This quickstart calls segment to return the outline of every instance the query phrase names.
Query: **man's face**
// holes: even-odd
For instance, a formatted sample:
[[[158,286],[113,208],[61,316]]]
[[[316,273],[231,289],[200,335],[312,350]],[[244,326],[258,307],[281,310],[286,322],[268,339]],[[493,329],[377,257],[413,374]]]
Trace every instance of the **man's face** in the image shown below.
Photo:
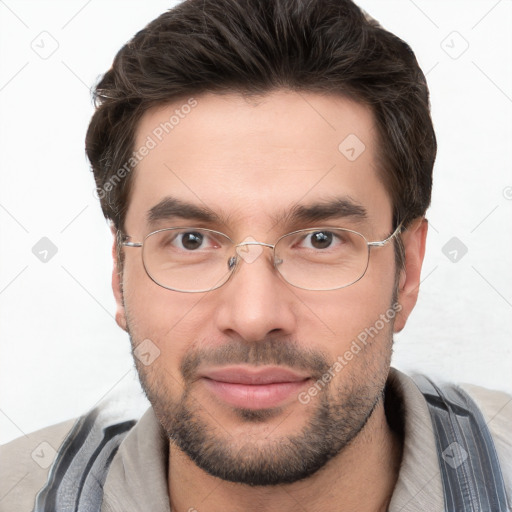
[[[348,287],[331,291],[308,291],[288,285],[273,266],[271,249],[265,247],[254,261],[241,261],[229,282],[211,292],[185,293],[164,289],[151,280],[144,270],[140,248],[127,248],[122,278],[123,298],[114,277],[118,300],[117,322],[129,332],[134,348],[144,341],[151,364],[135,359],[143,386],[158,418],[176,445],[204,470],[220,478],[256,485],[292,482],[314,473],[359,433],[380,400],[389,367],[392,342],[395,269],[393,243],[372,250],[365,277]],[[247,101],[237,94],[197,96],[194,108],[182,108],[187,99],[146,112],[138,126],[135,150],[148,142],[148,135],[158,143],[137,166],[125,226],[126,232],[136,243],[156,229],[180,226],[206,228],[222,232],[238,243],[248,238],[272,244],[283,234],[309,227],[345,227],[362,233],[368,241],[383,240],[393,231],[391,200],[378,176],[375,125],[369,108],[342,98],[280,91],[267,95],[257,102]],[[186,211],[148,224],[148,211],[167,197],[215,212],[216,220],[189,218]],[[342,211],[324,218],[293,218],[297,207],[321,205],[340,199],[360,206],[367,216],[345,216]],[[168,134],[157,129],[179,111]]]

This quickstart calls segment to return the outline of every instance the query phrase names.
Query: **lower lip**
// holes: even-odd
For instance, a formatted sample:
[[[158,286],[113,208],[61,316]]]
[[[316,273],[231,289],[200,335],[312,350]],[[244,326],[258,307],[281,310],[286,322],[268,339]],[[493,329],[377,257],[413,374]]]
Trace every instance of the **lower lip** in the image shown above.
[[[295,382],[284,382],[260,385],[250,385],[235,383],[230,383],[217,381],[203,377],[204,384],[218,397],[225,402],[236,407],[247,409],[259,409],[277,407],[292,396],[296,397],[299,392],[306,384],[309,379]]]

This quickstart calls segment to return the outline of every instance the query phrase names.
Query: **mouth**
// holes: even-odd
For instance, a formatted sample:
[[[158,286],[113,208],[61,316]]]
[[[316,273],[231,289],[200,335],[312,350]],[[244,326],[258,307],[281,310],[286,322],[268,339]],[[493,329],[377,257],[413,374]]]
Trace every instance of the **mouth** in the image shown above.
[[[232,366],[230,367],[216,368],[203,371],[200,375],[200,380],[212,394],[222,401],[233,406],[246,409],[262,409],[276,407],[287,401],[289,402],[295,398],[302,388],[306,386],[310,379],[310,375],[298,373],[283,367],[268,367],[259,368],[243,366]]]

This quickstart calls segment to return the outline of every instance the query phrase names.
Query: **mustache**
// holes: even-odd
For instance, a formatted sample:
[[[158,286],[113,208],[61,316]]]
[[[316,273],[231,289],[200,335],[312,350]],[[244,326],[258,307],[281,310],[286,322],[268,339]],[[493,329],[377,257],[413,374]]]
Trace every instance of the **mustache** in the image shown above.
[[[327,357],[321,352],[302,348],[295,342],[269,337],[264,340],[250,343],[240,340],[234,340],[224,345],[210,348],[195,349],[186,355],[181,363],[180,368],[184,380],[190,382],[197,378],[198,369],[203,365],[213,366],[246,364],[256,366],[271,365],[286,366],[292,369],[307,371],[315,378],[321,378],[330,367]]]

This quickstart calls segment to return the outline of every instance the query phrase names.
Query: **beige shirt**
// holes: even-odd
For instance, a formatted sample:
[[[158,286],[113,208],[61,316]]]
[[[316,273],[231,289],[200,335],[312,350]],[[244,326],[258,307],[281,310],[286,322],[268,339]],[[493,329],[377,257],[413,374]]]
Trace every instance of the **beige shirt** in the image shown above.
[[[101,512],[170,512],[167,483],[168,443],[164,432],[150,407],[131,430],[122,442],[112,462],[104,487],[104,496]],[[398,400],[403,407],[404,445],[403,456],[396,486],[390,503],[389,512],[444,512],[443,492],[436,447],[429,410],[422,395],[410,377],[392,368],[388,382],[389,390]],[[32,512],[36,494],[45,484],[49,469],[41,467],[40,463],[46,459],[45,450],[58,449],[75,422],[69,421],[36,432],[0,447],[0,512]],[[472,397],[481,409],[493,437],[504,477],[508,500],[512,504],[512,397],[504,393],[470,385],[461,385]],[[191,506],[199,510],[207,508],[206,504],[194,503],[191,497]],[[36,463],[39,454],[40,460]]]

